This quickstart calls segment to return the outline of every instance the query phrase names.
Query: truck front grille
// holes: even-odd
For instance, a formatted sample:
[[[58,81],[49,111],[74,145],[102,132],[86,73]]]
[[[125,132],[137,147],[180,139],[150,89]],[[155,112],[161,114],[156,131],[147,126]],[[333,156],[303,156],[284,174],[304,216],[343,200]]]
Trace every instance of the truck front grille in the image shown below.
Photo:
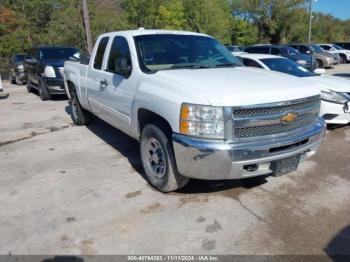
[[[315,96],[304,99],[278,103],[235,108],[233,110],[233,138],[239,139],[259,137],[274,135],[282,135],[290,133],[299,129],[310,125],[315,122],[320,110],[320,96]]]

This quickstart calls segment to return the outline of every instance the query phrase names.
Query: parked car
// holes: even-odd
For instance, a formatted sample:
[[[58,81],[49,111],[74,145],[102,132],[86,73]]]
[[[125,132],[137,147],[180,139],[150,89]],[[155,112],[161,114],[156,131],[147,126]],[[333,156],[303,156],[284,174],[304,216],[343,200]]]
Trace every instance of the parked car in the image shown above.
[[[332,44],[335,44],[347,50],[350,50],[350,42],[337,42]]]
[[[316,67],[315,59],[312,55],[306,54],[302,54],[295,49],[291,47],[282,45],[255,45],[257,46],[246,47],[245,52],[249,53],[270,54],[281,56],[288,58],[292,60],[309,70],[314,70]]]
[[[236,56],[240,54],[241,54],[246,52],[241,51],[238,46],[230,45],[232,46],[226,46],[229,51],[234,55]]]
[[[26,82],[26,75],[24,71],[23,60],[24,62],[25,55],[23,54],[17,54],[13,56],[11,60],[10,69],[11,70],[10,75],[11,83],[14,84],[21,85]]]
[[[157,189],[164,192],[173,191],[185,185],[190,178],[207,179],[237,179],[272,174],[276,176],[288,173],[296,169],[299,162],[315,153],[324,136],[325,124],[322,118],[318,117],[320,106],[320,98],[319,91],[306,82],[291,76],[242,67],[240,61],[231,54],[226,48],[213,38],[203,34],[179,31],[151,30],[137,30],[107,33],[98,37],[88,66],[79,62],[65,61],[64,70],[67,92],[71,93],[72,119],[78,125],[87,124],[92,113],[140,142],[141,161],[148,181]]]
[[[323,117],[328,124],[346,124],[350,123],[350,81],[339,77],[324,75],[322,71],[320,71],[325,69],[315,69],[316,73],[305,70],[305,69],[292,61],[288,59],[277,56],[270,55],[250,54],[242,54],[240,57],[244,65],[275,71],[292,75],[303,78],[311,82],[320,89],[322,95],[322,99],[320,115]]]
[[[43,100],[47,100],[51,99],[51,95],[60,95],[65,94],[63,75],[63,69],[64,61],[74,57],[79,58],[79,51],[77,48],[56,46],[41,46],[39,47],[31,48],[28,53],[24,63],[24,68],[27,75],[27,88],[29,93],[34,89],[38,90],[40,98]]]
[[[333,44],[319,44],[320,47],[326,51],[331,52],[329,53],[337,54],[339,55],[341,59],[341,63],[345,63],[350,62],[350,50],[347,50],[343,48],[340,46]]]
[[[288,45],[296,49],[301,53],[306,54],[311,54],[315,56],[316,60],[316,68],[330,68],[335,64],[338,62],[334,60],[334,55],[331,54],[322,50],[319,46],[310,44],[292,44]]]

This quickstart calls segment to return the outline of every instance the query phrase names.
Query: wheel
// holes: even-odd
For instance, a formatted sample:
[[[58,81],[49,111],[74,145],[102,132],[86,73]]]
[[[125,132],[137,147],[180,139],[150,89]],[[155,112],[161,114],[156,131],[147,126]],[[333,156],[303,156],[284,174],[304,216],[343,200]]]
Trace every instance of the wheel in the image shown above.
[[[47,88],[45,84],[42,80],[39,80],[39,86],[38,88],[40,99],[44,101],[46,100],[50,100],[51,99],[51,95],[49,93]]]
[[[340,55],[340,63],[342,64],[346,64],[347,60],[345,56],[344,55]]]
[[[73,122],[77,125],[84,125],[88,124],[91,120],[91,113],[88,111],[82,108],[79,101],[76,93],[72,91],[71,96],[71,115]]]
[[[28,79],[26,86],[28,94],[29,93],[33,92],[32,91],[31,83]]]
[[[140,149],[142,163],[147,179],[152,186],[162,192],[169,192],[174,191],[184,186],[188,183],[189,179],[179,174],[176,168],[175,159],[172,146],[171,141],[160,128],[152,124],[148,124],[142,129]]]
[[[323,65],[321,61],[320,60],[316,60],[316,68],[323,68]]]
[[[23,85],[22,81],[18,78],[18,75],[17,77],[16,75],[15,80],[16,85]]]
[[[11,84],[16,84],[16,82],[12,74],[11,75]]]

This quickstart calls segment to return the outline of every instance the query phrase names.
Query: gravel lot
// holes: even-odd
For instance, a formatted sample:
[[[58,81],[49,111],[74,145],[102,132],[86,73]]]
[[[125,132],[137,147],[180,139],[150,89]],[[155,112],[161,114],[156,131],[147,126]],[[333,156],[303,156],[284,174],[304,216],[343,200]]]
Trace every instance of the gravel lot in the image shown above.
[[[65,98],[57,98],[53,101],[42,102],[36,94],[28,94],[24,86],[14,86],[4,81],[4,89],[11,95],[6,99],[0,100],[0,233],[0,254],[305,254],[350,254],[350,165],[349,156],[350,130],[348,126],[329,130],[319,153],[302,164],[299,170],[289,175],[277,178],[272,177],[242,181],[217,181],[213,182],[192,180],[186,188],[176,193],[162,194],[152,189],[143,178],[143,172],[140,164],[138,143],[98,119],[87,127],[74,126],[69,115],[70,108]],[[327,73],[350,77],[350,65],[342,65]]]

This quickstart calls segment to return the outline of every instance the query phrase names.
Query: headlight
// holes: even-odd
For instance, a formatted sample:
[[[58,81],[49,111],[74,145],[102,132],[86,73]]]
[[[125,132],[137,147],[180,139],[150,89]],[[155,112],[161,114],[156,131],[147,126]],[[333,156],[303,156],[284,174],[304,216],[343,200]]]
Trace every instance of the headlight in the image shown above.
[[[324,100],[330,102],[342,104],[346,103],[350,100],[350,96],[344,93],[337,93],[333,91],[329,90],[330,91],[323,91],[321,92],[322,100]]]
[[[55,71],[53,67],[51,66],[46,66],[44,70],[44,75],[45,77],[54,78],[56,77]]]
[[[217,107],[197,105],[189,104],[186,103],[181,105],[180,122],[180,133],[186,135],[195,136],[203,138],[221,139],[225,139],[224,130],[223,107]]]
[[[307,61],[303,60],[297,60],[296,63],[302,65],[308,64],[307,63]]]
[[[21,63],[21,65],[18,65],[17,68],[18,71],[24,71],[24,67]]]

